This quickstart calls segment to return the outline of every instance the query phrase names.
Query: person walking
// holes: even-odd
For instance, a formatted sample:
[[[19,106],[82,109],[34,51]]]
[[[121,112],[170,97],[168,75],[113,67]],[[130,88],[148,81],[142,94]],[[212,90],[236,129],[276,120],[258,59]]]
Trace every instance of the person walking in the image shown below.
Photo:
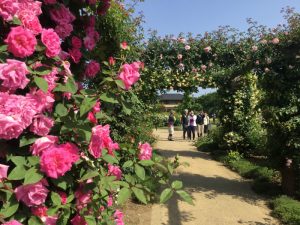
[[[197,116],[193,114],[195,113],[192,111],[191,111],[188,117],[188,130],[189,128],[188,132],[189,134],[188,136],[190,140],[191,140],[193,136],[193,140],[195,139],[195,135],[196,125],[197,127],[196,122]]]
[[[181,117],[181,121],[183,133],[183,139],[185,140],[187,132],[188,132],[188,111],[189,110],[185,109],[184,112]]]
[[[207,113],[206,114],[205,112],[203,121],[204,123],[204,134],[207,135],[208,133],[208,127],[210,123],[210,121],[209,117]]]
[[[173,140],[174,128],[174,124],[176,119],[172,110],[169,115],[168,122],[168,128],[169,134],[168,139],[169,141],[173,141],[174,139]]]
[[[203,137],[204,135],[204,114],[202,110],[197,116],[196,122],[197,126],[197,132],[198,138]]]

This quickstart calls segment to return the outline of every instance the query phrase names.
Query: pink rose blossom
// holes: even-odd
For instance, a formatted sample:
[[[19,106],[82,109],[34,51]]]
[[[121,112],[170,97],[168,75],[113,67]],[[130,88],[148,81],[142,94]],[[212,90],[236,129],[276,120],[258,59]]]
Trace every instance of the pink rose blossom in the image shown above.
[[[37,41],[34,35],[31,31],[27,30],[20,26],[16,27],[12,27],[10,32],[7,37],[5,41],[8,45],[8,51],[12,53],[15,57],[19,57],[23,58],[29,56],[33,54],[35,50],[35,46],[37,45]]]
[[[277,44],[281,41],[277,38],[274,38],[274,40],[273,38],[271,42],[274,44]]]
[[[270,69],[266,67],[264,70],[265,72],[266,73],[270,72]]]
[[[75,64],[79,63],[82,56],[82,54],[80,50],[76,48],[71,48],[73,49],[69,49],[69,53],[71,58],[73,59],[74,63],[77,63]]]
[[[34,35],[37,35],[41,33],[42,31],[42,27],[38,18],[32,10],[28,9],[24,10],[23,10],[19,12],[18,11],[18,16],[23,26],[28,29],[31,30]]]
[[[43,76],[43,78],[47,81],[48,85],[48,92],[54,91],[52,90],[55,89],[56,85],[57,85],[56,82],[59,78],[58,76],[57,78],[58,71],[56,67],[52,68],[52,71],[47,75]]]
[[[50,58],[57,56],[60,52],[61,50],[60,43],[61,45],[60,40],[58,34],[52,29],[43,29],[41,37],[42,42],[46,47],[46,56]]]
[[[44,225],[55,225],[58,223],[56,223],[58,219],[58,217],[56,216],[47,216],[45,217],[41,217],[41,219],[44,223]]]
[[[185,50],[190,50],[192,48],[188,45],[186,45],[185,48]]]
[[[0,15],[5,21],[9,21],[13,20],[13,16],[17,13],[18,9],[19,9],[18,0],[1,0],[0,3]]]
[[[89,5],[95,5],[97,1],[98,0],[88,0]]]
[[[117,180],[120,180],[122,176],[122,172],[119,166],[115,166],[110,164],[108,164],[108,175],[113,176],[115,176]]]
[[[96,124],[97,124],[97,120],[93,112],[89,112],[87,118],[91,123]]]
[[[70,143],[65,143],[67,144],[62,144],[57,146],[53,146],[43,151],[40,161],[41,172],[42,171],[43,172],[49,177],[57,179],[58,177],[63,176],[66,172],[70,170],[72,166],[72,164],[79,160],[79,150],[75,145]]]
[[[62,4],[61,3],[59,8],[54,8],[50,10],[50,16],[52,20],[58,24],[68,24],[72,23],[75,19],[75,16],[71,13],[69,9],[67,8]]]
[[[103,125],[99,125],[92,128],[92,135],[89,147],[89,150],[90,154],[97,158],[101,157],[102,153],[102,151],[104,148],[108,149],[109,153],[112,154],[113,150],[115,150],[119,149],[119,148],[118,144],[113,142],[110,136],[110,129],[109,125],[101,126]]]
[[[30,147],[30,151],[31,151],[33,155],[38,156],[42,156],[40,155],[44,152],[43,151],[54,146],[58,143],[59,140],[57,136],[53,136],[49,135],[48,136],[42,137],[36,140],[32,146]]]
[[[107,200],[107,207],[111,207],[113,204],[113,198],[110,194]]]
[[[38,1],[30,0],[19,0],[19,9],[18,13],[19,13],[24,10],[29,10],[33,12],[34,14],[34,15],[38,16],[42,14],[41,5],[42,7],[42,2]]]
[[[55,31],[61,39],[65,39],[66,37],[70,36],[70,35],[73,30],[73,26],[71,24],[63,23],[61,24],[60,24],[55,27]]]
[[[115,57],[109,57],[109,65],[114,66],[116,62],[117,61],[113,58]]]
[[[69,58],[69,53],[64,51],[61,51],[59,54],[60,59],[65,61],[66,60]]]
[[[24,89],[27,85],[29,83],[29,79],[26,76],[29,72],[25,63],[23,62],[11,59],[7,59],[5,64],[0,64],[0,78],[2,81],[2,86],[3,86],[11,90],[15,90],[19,88]]]
[[[94,114],[95,113],[96,113],[100,112],[101,108],[101,102],[99,101],[98,100],[92,109]]]
[[[179,43],[186,43],[186,42],[185,38],[180,37],[180,38],[177,39]]]
[[[124,64],[122,67],[121,73],[119,74],[118,78],[122,80],[124,82],[125,88],[126,90],[130,89],[132,85],[138,81],[140,77],[139,71],[136,67],[135,64]]]
[[[76,203],[76,207],[79,211],[80,210],[86,207],[88,203],[90,203],[92,199],[92,192],[91,190],[85,191],[82,184],[81,184],[79,188],[77,189],[75,193]]]
[[[38,217],[42,217],[47,216],[47,212],[48,208],[46,206],[40,205],[41,206],[32,207],[31,209],[31,213],[36,216]]]
[[[71,223],[73,225],[88,225],[84,219],[84,217],[83,219],[80,215],[76,215],[76,216],[72,218]]]
[[[88,27],[95,27],[96,23],[96,17],[94,16],[90,16],[89,19],[88,23]]]
[[[47,111],[51,112],[52,110],[53,104],[55,100],[54,99],[54,95],[48,92],[49,93],[46,93],[41,90],[32,89],[30,92],[31,93],[26,94],[26,98],[31,101],[32,105],[33,108],[36,109],[36,112],[40,112],[39,113]]]
[[[120,44],[121,48],[121,49],[126,50],[128,49],[128,45],[127,42],[123,42]]]
[[[255,52],[258,50],[258,47],[254,45],[254,46],[251,47],[252,51]]]
[[[59,191],[58,194],[59,194],[61,198],[61,202],[64,206],[67,202],[67,194],[65,192]]]
[[[80,38],[76,36],[73,36],[71,41],[72,43],[73,48],[78,48],[78,49],[82,47],[82,42]]]
[[[201,65],[201,70],[205,72],[207,68],[207,66],[205,65]]]
[[[43,184],[41,181],[40,182],[33,184],[23,185],[16,188],[14,192],[15,192],[17,200],[22,202],[29,207],[36,206],[40,205],[44,203],[47,197],[49,191],[48,190]]]
[[[205,47],[204,50],[207,54],[208,53],[213,49],[209,46],[207,47]]]
[[[86,66],[85,73],[86,77],[90,78],[94,78],[96,75],[100,70],[100,64],[93,60]]]
[[[116,225],[125,225],[123,221],[123,213],[121,212],[122,211],[116,210],[114,214],[114,218],[115,218]]]
[[[51,118],[45,116],[41,114],[34,117],[33,122],[30,128],[30,131],[40,136],[44,136],[48,134],[53,126],[54,124],[54,120]]]
[[[0,138],[2,139],[9,140],[14,139],[19,137],[25,128],[24,124],[21,122],[19,118],[18,119],[14,118],[11,116],[6,116],[2,114],[0,114]]]
[[[3,223],[2,225],[23,225],[21,223],[16,220],[11,220],[11,221]]]
[[[7,173],[9,166],[1,164],[0,165],[0,182],[1,180],[2,179],[6,179],[7,177]]]
[[[264,39],[259,42],[262,44],[267,44],[269,42],[265,39]]]
[[[83,39],[85,48],[86,48],[90,51],[91,51],[95,48],[96,44],[96,40],[92,37],[91,36],[87,36]]]
[[[67,99],[68,100],[70,100],[72,96],[72,93],[68,92],[64,92],[63,95],[63,97]]]
[[[183,57],[182,54],[178,54],[177,57],[180,61]]]
[[[139,152],[139,156],[138,156],[140,160],[150,160],[152,156],[152,148],[150,144],[146,142],[146,143],[143,144],[141,143],[140,142],[138,147],[140,151]]]

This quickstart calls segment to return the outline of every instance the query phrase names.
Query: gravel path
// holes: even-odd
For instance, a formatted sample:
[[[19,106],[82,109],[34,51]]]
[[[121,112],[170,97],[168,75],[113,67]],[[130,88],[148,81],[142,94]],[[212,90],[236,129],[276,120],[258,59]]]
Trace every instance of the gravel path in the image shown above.
[[[175,132],[175,141],[167,141],[167,130],[160,129],[154,132],[159,137],[156,146],[164,156],[172,157],[178,154],[182,162],[187,162],[191,166],[187,167],[181,166],[178,170],[175,178],[182,180],[188,192],[192,195],[195,205],[192,206],[176,198],[172,198],[166,205],[153,205],[151,212],[151,225],[237,225],[277,225],[279,223],[269,215],[270,211],[266,206],[265,201],[251,190],[250,183],[225,167],[222,164],[211,159],[208,154],[197,151],[192,142],[186,141],[182,139],[180,130]]]

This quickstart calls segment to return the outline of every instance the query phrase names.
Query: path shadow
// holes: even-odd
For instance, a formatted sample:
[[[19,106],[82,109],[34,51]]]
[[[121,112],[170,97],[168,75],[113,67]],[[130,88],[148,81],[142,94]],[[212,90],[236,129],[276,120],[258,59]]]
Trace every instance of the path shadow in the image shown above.
[[[210,157],[209,153],[201,152],[200,152],[195,149],[195,151],[177,150],[164,150],[157,148],[158,152],[164,156],[168,158],[172,158],[176,156],[178,154],[180,156],[185,157],[200,158],[211,161],[215,161]]]

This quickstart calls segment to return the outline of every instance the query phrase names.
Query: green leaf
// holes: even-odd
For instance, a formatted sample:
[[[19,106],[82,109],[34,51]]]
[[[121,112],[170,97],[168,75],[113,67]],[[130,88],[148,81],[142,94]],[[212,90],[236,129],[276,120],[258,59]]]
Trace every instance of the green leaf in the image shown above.
[[[48,84],[46,80],[40,77],[36,76],[34,76],[34,81],[39,88],[45,92],[47,92],[48,88]]]
[[[94,216],[85,216],[84,218],[87,224],[90,225],[97,225],[96,221]]]
[[[95,105],[97,101],[97,99],[93,98],[86,97],[83,101],[80,106],[80,115],[81,117],[91,110]]]
[[[111,94],[105,93],[101,95],[100,98],[101,100],[106,102],[113,103],[118,103],[118,102],[114,96]]]
[[[161,193],[160,198],[160,203],[164,203],[171,198],[173,194],[173,190],[171,188],[167,188]]]
[[[192,205],[194,205],[192,198],[188,193],[182,190],[177,190],[176,193],[179,194],[182,199],[188,203]]]
[[[82,176],[82,178],[78,181],[81,182],[82,182],[89,179],[94,177],[99,176],[99,172],[97,171],[88,170],[85,174],[86,175]]]
[[[33,167],[31,168],[26,172],[25,176],[24,185],[29,184],[37,183],[39,181],[43,178],[43,174],[39,173],[41,172],[37,170],[39,169],[37,169]]]
[[[62,103],[58,103],[60,104],[57,104],[55,108],[55,112],[60,116],[63,117],[67,115],[68,115],[68,110]]]
[[[50,216],[53,216],[57,214],[57,211],[61,208],[58,206],[54,206],[56,207],[52,207],[47,210],[47,214]]]
[[[43,225],[44,224],[39,218],[35,216],[31,216],[29,220],[28,221],[28,225]]]
[[[59,206],[61,205],[61,198],[59,194],[55,192],[52,192],[51,195],[51,199],[54,204],[54,205]]]
[[[63,212],[59,218],[56,223],[56,225],[66,225],[68,222],[70,215],[70,208],[65,208],[63,211]]]
[[[19,147],[23,147],[31,144],[35,142],[37,138],[35,137],[31,137],[23,136],[20,140],[20,142]]]
[[[152,160],[141,160],[140,162],[139,160],[139,164],[145,166],[151,166],[155,164]]]
[[[18,166],[14,168],[10,173],[8,177],[9,180],[20,180],[24,179],[26,172],[26,168],[25,170],[24,166]]]
[[[181,181],[175,180],[177,181],[173,181],[171,185],[172,188],[177,190],[182,188],[183,186],[183,185],[182,181]]]
[[[19,156],[14,156],[9,159],[17,166],[22,166],[26,164],[26,160],[25,157]]]
[[[118,198],[117,200],[118,204],[122,204],[128,200],[131,195],[131,190],[125,187],[123,188],[122,188],[118,194]]]
[[[131,109],[129,109],[126,105],[122,103],[122,107],[123,111],[126,115],[131,115],[131,111],[132,113]]]
[[[135,172],[138,177],[143,180],[145,180],[145,169],[139,165],[137,164],[135,164]]]
[[[53,90],[56,92],[69,92],[73,94],[75,94],[77,92],[78,88],[76,83],[75,82],[74,78],[69,76],[66,84],[65,85],[61,84],[57,84],[56,88]]]
[[[3,45],[1,46],[0,47],[0,52],[8,51],[7,50],[8,45]]]
[[[11,216],[17,212],[19,205],[19,203],[14,196],[13,194],[1,207],[0,214],[2,218],[7,218]]]
[[[132,167],[133,165],[133,161],[129,160],[130,161],[126,161],[123,165],[122,167],[125,168]]]
[[[21,20],[16,17],[13,17],[13,21],[12,21],[14,25],[22,25],[21,21],[19,21]]]
[[[114,157],[108,154],[102,157],[103,159],[104,160],[109,163],[111,164],[118,163],[118,160]]]
[[[40,160],[40,158],[36,156],[31,156],[26,158],[28,159],[30,165],[33,166],[35,166],[39,164]]]
[[[68,186],[70,186],[74,181],[73,176],[68,173],[64,175],[64,176],[57,179],[52,179],[52,181],[55,185],[56,186],[64,190],[66,190]]]
[[[125,89],[125,86],[123,81],[121,80],[115,80],[116,83],[118,87],[123,88],[121,89]]]
[[[133,190],[134,194],[137,198],[137,199],[141,201],[142,203],[147,204],[147,201],[144,193],[143,190],[140,189],[135,187],[132,187],[132,192]]]

